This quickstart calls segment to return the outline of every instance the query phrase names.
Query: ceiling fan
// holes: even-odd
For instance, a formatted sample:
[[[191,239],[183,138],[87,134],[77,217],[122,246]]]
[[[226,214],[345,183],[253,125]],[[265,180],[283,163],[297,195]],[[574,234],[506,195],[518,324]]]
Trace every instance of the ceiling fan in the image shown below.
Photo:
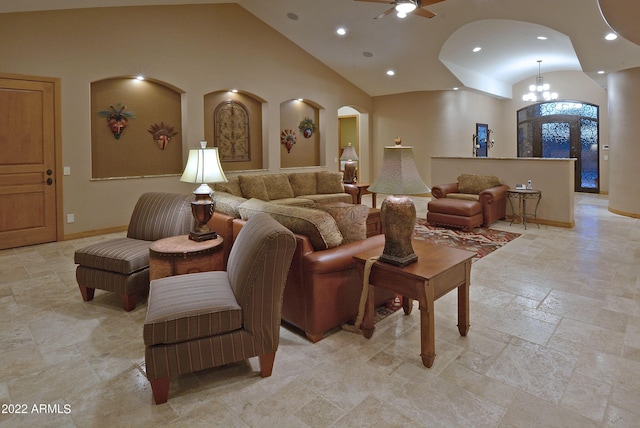
[[[409,13],[428,18],[436,17],[436,14],[424,9],[424,7],[430,5],[444,1],[445,0],[397,0],[393,1],[385,0],[354,0],[356,1],[391,4],[395,6],[387,10],[374,18],[375,19],[382,18],[392,13],[396,12],[399,17],[404,17]]]

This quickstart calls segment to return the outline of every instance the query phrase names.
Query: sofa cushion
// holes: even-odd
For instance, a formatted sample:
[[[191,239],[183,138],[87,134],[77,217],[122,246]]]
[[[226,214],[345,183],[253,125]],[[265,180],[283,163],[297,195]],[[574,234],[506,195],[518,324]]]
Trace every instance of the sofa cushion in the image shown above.
[[[288,177],[295,196],[317,194],[316,181],[316,172],[311,172],[309,173],[292,173],[288,174]]]
[[[146,318],[144,322],[143,333],[143,338],[145,345],[163,344],[170,344],[224,333],[242,328],[242,311],[231,289],[227,273],[223,271],[213,271],[168,277],[152,281],[150,288]]]
[[[322,171],[316,173],[316,193],[321,194],[343,193],[345,192],[343,184],[343,172],[334,172]]]
[[[463,200],[479,201],[479,194],[456,193],[455,193],[448,193],[445,198]]]
[[[289,181],[287,174],[267,174],[263,176],[268,195],[270,200],[285,199],[290,198],[294,198],[294,193]]]
[[[332,194],[318,194],[302,195],[298,198],[304,198],[320,204],[329,203],[334,203],[338,202],[351,203],[353,202],[352,196],[346,193],[334,193]]]
[[[342,243],[344,244],[361,240],[366,239],[367,230],[366,223],[369,213],[369,207],[362,205],[357,205],[337,203],[338,204],[317,204],[316,208],[329,213],[334,218],[343,237]]]
[[[335,247],[342,243],[343,237],[338,227],[336,222],[330,214],[320,210],[298,207],[280,205],[260,200],[254,198],[247,201],[239,206],[239,211],[242,219],[247,220],[257,213],[263,212],[267,213],[280,223],[295,233],[307,236],[315,250],[322,250]]]
[[[242,196],[247,199],[254,198],[260,199],[266,201],[270,200],[265,183],[263,175],[241,175],[238,176],[240,187],[242,192]]]
[[[213,195],[213,199],[215,203],[214,210],[239,219],[240,215],[238,209],[239,205],[246,201],[246,199],[223,191],[216,191]]]
[[[222,191],[230,194],[235,196],[242,197],[242,192],[240,187],[239,180],[238,176],[228,178],[228,182],[218,183],[213,183],[213,189],[216,191]]]
[[[269,201],[272,203],[281,205],[294,206],[310,208],[315,208],[315,203],[313,200],[302,197],[296,197],[294,198],[289,198],[273,200]]]
[[[99,270],[113,272],[126,275],[149,267],[149,247],[153,241],[147,241],[123,237],[101,242],[76,250],[74,256],[74,262],[82,266]]]
[[[486,189],[497,186],[501,184],[500,179],[494,176],[489,176],[470,174],[462,174],[457,177],[458,185],[458,193],[477,194]]]

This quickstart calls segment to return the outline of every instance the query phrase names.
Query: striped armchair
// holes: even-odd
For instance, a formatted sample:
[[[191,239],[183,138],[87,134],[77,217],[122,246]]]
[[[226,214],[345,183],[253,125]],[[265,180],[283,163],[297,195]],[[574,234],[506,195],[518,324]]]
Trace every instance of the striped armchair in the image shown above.
[[[258,214],[247,221],[235,240],[228,260],[227,271],[214,271],[182,275],[153,280],[150,287],[146,319],[143,328],[146,374],[151,386],[156,404],[166,403],[168,397],[169,385],[171,377],[248,359],[255,356],[259,357],[261,377],[270,377],[278,345],[283,291],[296,243],[294,234],[266,214]]]
[[[148,290],[149,284],[149,247],[153,241],[170,236],[189,234],[193,221],[190,205],[192,195],[150,192],[142,194],[137,202],[132,214],[128,228],[127,236],[91,245],[75,251],[74,262],[79,265],[76,270],[76,277],[83,299],[90,302],[93,298],[96,288],[120,294],[125,311],[135,310],[139,294]]]

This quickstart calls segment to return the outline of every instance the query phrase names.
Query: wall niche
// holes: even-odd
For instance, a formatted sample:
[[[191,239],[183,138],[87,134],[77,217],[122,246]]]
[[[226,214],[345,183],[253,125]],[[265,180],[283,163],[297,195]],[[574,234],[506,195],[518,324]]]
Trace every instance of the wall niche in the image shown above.
[[[127,178],[173,174],[181,174],[183,169],[182,156],[182,141],[181,90],[164,83],[147,79],[143,80],[127,77],[117,77],[102,80],[91,83],[91,159],[93,179]],[[118,122],[116,117],[119,113],[123,120]]]
[[[321,162],[320,151],[320,143],[319,108],[305,101],[295,100],[290,100],[283,102],[280,106],[280,137],[281,141],[280,148],[280,162],[282,168],[289,168],[313,166],[320,166]],[[309,127],[303,126],[304,123],[308,123],[310,119],[315,129],[316,130],[308,131]]]

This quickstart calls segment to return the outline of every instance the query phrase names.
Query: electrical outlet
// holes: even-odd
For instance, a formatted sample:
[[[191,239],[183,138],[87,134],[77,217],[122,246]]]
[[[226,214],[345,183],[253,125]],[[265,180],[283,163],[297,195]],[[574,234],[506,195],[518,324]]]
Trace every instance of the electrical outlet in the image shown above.
[[[75,215],[73,214],[67,214],[67,223],[74,223],[75,219]]]

